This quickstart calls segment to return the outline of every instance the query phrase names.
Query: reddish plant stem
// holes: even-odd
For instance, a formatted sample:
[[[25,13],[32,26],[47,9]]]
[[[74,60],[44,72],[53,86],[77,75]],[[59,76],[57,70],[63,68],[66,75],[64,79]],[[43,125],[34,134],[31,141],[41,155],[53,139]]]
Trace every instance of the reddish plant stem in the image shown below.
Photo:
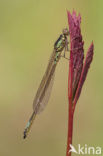
[[[69,106],[68,110],[69,108],[68,113],[68,132],[67,143],[67,147],[66,156],[71,156],[71,152],[69,152],[70,148],[70,144],[72,144],[73,128],[73,117],[72,104],[72,100],[73,99],[69,98]]]
[[[72,144],[73,129],[73,116],[72,105],[73,107],[72,100],[72,84],[73,76],[72,61],[70,61],[73,60],[72,57],[72,53],[70,53],[70,57],[71,59],[70,58],[69,65],[69,72],[68,87],[68,132],[67,143],[67,147],[66,156],[71,156],[71,152],[69,152],[70,148],[70,144]]]
[[[73,115],[75,110],[76,105],[76,101],[74,101],[73,104],[73,109],[72,107]]]

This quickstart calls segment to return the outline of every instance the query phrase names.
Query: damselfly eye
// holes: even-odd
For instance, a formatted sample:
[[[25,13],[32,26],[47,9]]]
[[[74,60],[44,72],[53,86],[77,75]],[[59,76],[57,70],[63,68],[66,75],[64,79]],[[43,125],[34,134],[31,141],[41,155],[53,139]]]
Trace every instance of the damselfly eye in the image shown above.
[[[66,29],[62,29],[64,30],[62,31],[64,35],[69,35],[69,32],[67,28],[64,28]]]

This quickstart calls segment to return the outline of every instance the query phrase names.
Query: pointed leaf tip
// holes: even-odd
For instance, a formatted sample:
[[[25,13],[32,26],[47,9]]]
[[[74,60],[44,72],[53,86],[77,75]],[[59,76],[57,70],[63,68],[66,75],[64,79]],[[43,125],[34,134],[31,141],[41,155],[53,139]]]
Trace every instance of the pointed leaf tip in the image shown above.
[[[93,59],[94,50],[94,46],[93,42],[92,42],[88,50],[85,61],[83,67],[80,79],[76,93],[74,100],[75,105],[76,104],[79,98],[82,88],[86,78],[88,71],[90,67],[90,65]]]
[[[69,90],[69,92],[73,92],[72,93],[72,94],[73,100],[76,92],[76,91],[79,81],[82,70],[83,64],[84,55],[84,51],[83,47],[84,43],[82,39],[82,37],[80,25],[81,21],[81,17],[80,15],[76,16],[76,12],[74,10],[72,14],[68,13],[68,20],[70,35],[70,59],[69,68],[70,70],[69,75],[70,73],[69,80],[70,78],[69,82],[69,86],[71,86]],[[70,93],[68,94],[71,95]]]

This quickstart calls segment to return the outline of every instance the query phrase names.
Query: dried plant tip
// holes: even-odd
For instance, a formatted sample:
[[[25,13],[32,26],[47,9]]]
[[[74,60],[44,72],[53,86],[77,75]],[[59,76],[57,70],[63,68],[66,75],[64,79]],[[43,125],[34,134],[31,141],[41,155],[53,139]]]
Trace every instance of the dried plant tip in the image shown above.
[[[69,71],[70,69],[69,75],[70,73],[69,84],[70,82],[69,92],[73,92],[68,94],[72,94],[72,101],[73,100],[75,96],[76,91],[79,81],[83,65],[84,54],[84,50],[83,48],[84,42],[82,40],[81,30],[80,28],[81,18],[80,13],[77,17],[76,14],[76,13],[74,10],[71,16],[70,12],[67,12],[68,16],[69,29],[70,33],[70,58]]]
[[[74,10],[72,14],[69,13],[71,12],[67,12],[68,16],[69,29],[70,35],[70,52],[69,69],[68,86],[68,100],[69,104],[68,117],[68,130],[67,147],[66,156],[71,156],[71,149],[70,145],[72,144],[73,128],[73,119],[74,115],[75,107],[80,95],[83,85],[85,80],[91,63],[93,58],[93,53],[94,47],[93,42],[90,46],[88,50],[84,64],[83,65],[84,55],[84,51],[83,47],[84,43],[82,39],[81,28],[80,29],[81,18],[80,13],[77,17],[75,12]]]
[[[76,93],[74,101],[74,104],[76,104],[81,92],[83,85],[87,75],[89,68],[93,58],[94,44],[92,43],[89,48],[87,53],[85,61],[83,67],[80,79]]]

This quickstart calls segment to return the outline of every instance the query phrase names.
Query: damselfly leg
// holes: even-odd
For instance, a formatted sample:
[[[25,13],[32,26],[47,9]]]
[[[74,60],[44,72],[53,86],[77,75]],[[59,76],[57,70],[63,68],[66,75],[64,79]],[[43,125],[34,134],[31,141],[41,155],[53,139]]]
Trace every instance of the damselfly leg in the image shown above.
[[[70,60],[70,59],[66,57],[66,52],[75,51],[76,50],[80,50],[80,49],[84,47],[82,46],[81,46],[78,48],[76,48],[69,50],[68,45],[69,43],[67,38],[66,36],[65,42],[64,53],[65,54],[61,55],[61,57],[67,59],[65,60]],[[81,36],[78,36],[74,38],[69,42],[73,42],[72,41],[77,39],[80,38],[81,41],[83,39],[81,38],[80,37]]]

